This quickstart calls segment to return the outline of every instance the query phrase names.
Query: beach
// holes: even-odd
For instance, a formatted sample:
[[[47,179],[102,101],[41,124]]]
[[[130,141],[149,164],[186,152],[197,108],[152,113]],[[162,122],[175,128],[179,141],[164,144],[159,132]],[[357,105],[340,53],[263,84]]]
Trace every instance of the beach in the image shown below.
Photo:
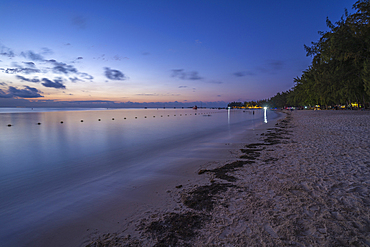
[[[111,231],[92,230],[85,234],[82,246],[288,246],[370,246],[370,151],[370,113],[366,111],[294,111],[285,113],[286,117],[267,129],[256,129],[252,132],[255,136],[252,142],[235,144],[228,157],[204,164],[195,171],[197,178],[187,183],[180,179],[169,188],[163,185],[162,198],[159,204],[146,205],[126,219],[125,224]]]

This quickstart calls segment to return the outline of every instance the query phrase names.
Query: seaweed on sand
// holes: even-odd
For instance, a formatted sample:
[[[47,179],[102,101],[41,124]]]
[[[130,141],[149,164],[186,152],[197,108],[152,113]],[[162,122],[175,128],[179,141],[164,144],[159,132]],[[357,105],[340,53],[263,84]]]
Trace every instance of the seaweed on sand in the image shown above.
[[[239,157],[242,159],[254,160],[257,159],[260,155],[260,151],[264,150],[265,148],[258,149],[254,148],[249,148],[245,149],[240,149],[241,152],[245,154]]]
[[[244,166],[246,164],[250,164],[255,162],[253,161],[238,160],[231,163],[228,163],[220,167],[210,170],[204,169],[206,170],[201,170],[197,173],[200,174],[202,174],[206,172],[209,172],[214,174],[216,178],[222,179],[227,181],[230,182],[235,182],[237,179],[233,176],[227,174],[228,172],[232,172],[236,170],[236,169]]]
[[[228,187],[235,187],[235,185],[222,183],[213,183],[210,185],[201,186],[197,187],[194,191],[189,192],[187,196],[183,196],[183,200],[184,205],[188,207],[199,211],[203,210],[207,211],[211,211],[213,209],[215,202],[213,198],[214,198],[214,196],[221,192],[226,192]]]
[[[196,230],[201,228],[205,222],[210,220],[212,216],[191,212],[187,212],[182,214],[174,213],[170,213],[165,216],[163,220],[154,221],[150,223],[146,228],[145,226],[146,231],[145,232],[150,234],[152,238],[157,240],[157,242],[154,246],[158,247],[161,246],[192,246],[186,242],[190,240],[197,234]]]
[[[124,237],[116,233],[106,233],[101,236],[97,239],[89,243],[86,247],[118,247],[116,246],[125,247],[138,247],[142,246],[142,244],[139,240],[131,238],[130,234]]]

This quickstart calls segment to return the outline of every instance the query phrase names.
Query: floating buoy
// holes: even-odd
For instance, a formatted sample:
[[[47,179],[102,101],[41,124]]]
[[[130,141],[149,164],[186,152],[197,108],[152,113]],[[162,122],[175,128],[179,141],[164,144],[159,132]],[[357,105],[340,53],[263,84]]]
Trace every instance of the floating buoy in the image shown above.
[[[155,116],[152,117],[155,118]]]
[[[6,126],[10,127],[13,125],[9,124]]]
[[[115,120],[113,117],[112,120]]]
[[[168,117],[170,116],[169,114]]]
[[[83,122],[83,120],[80,121]]]
[[[36,124],[41,125],[41,123],[39,122]]]
[[[160,116],[163,117],[163,115]]]
[[[147,116],[143,117],[146,118],[147,118]]]
[[[179,115],[182,116],[182,114]]]
[[[134,118],[137,119],[137,117]]]
[[[101,121],[101,119],[98,119],[98,121]]]
[[[126,117],[123,118],[126,119]]]
[[[62,121],[59,123],[63,124],[63,121]]]

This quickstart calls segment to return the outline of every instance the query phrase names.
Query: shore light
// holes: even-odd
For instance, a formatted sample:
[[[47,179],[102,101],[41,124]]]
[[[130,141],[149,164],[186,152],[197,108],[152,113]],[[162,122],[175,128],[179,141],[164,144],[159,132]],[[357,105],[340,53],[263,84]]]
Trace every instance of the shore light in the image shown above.
[[[267,107],[263,107],[264,111],[264,123],[265,123],[269,122],[267,120]]]

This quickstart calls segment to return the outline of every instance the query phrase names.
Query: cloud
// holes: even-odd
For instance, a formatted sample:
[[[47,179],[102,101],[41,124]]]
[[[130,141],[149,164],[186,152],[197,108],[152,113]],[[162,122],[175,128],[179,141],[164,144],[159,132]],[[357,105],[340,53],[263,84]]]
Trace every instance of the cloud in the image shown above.
[[[29,67],[35,68],[33,67],[35,67],[35,63],[31,62],[22,62],[25,64]]]
[[[50,63],[54,66],[52,69],[53,72],[56,73],[63,74],[78,73],[78,71],[74,66],[66,64],[61,62],[57,62],[57,61],[53,59],[51,60],[46,61]]]
[[[188,80],[197,80],[204,79],[198,75],[198,72],[194,71],[192,72],[188,72],[190,73],[188,78],[190,79]]]
[[[27,51],[25,52],[21,52],[21,55],[24,57],[29,59],[33,61],[43,61],[45,60],[43,56],[39,54],[35,53],[32,51]]]
[[[164,94],[148,93],[140,93],[142,94],[137,94],[135,95],[142,96],[162,96],[160,97],[165,96],[180,96],[180,94],[169,94],[171,93]]]
[[[232,74],[237,77],[251,76],[255,76],[255,75],[260,73],[269,74],[274,74],[278,71],[283,69],[284,65],[284,61],[280,60],[269,60],[262,64],[254,68],[257,73],[256,73],[249,71],[239,71]]]
[[[110,69],[109,67],[105,67],[104,70],[105,68],[105,75],[108,79],[113,80],[126,80],[127,78],[121,71],[117,70]]]
[[[184,80],[200,80],[204,78],[200,76],[199,75],[197,71],[195,71],[185,72],[184,69],[174,69],[173,68],[171,77],[175,77]]]
[[[142,55],[146,56],[151,54],[149,53],[151,52],[142,52]]]
[[[12,58],[15,56],[14,52],[9,48],[2,45],[1,44],[0,51],[0,55],[3,56],[7,57]]]
[[[180,86],[177,88],[187,88],[187,86]]]
[[[14,96],[10,94],[6,94],[1,88],[0,90],[0,98],[11,98]]]
[[[42,81],[43,81],[42,85],[46,87],[50,87],[60,89],[64,89],[66,88],[65,85],[62,84],[62,80],[60,79],[54,79],[54,82],[46,78],[43,78]]]
[[[32,87],[26,86],[25,85],[25,89],[19,89],[15,87],[9,86],[9,87],[8,91],[11,96],[12,94],[12,97],[29,98],[34,98],[45,97],[40,94],[42,92],[37,89]]]
[[[78,75],[82,77],[83,79],[90,80],[94,79],[94,77],[88,74],[83,72],[79,72]]]
[[[24,73],[25,74],[40,73],[40,70],[39,69],[27,68],[17,67],[19,68],[12,68],[0,69],[4,72],[8,74]]]
[[[74,74],[82,78],[78,78],[75,76],[72,80],[70,76],[70,79],[73,81],[74,78],[74,82],[79,81],[77,80],[83,81],[82,79],[90,80],[94,79],[94,77],[88,74],[83,72],[79,72],[74,66],[61,62],[59,62],[54,59],[50,59],[45,61],[53,65],[52,70],[54,73],[67,75]],[[77,59],[83,59],[82,57],[78,57]]]
[[[221,95],[217,95],[217,97],[221,97]]]
[[[141,94],[137,94],[135,95],[142,96],[161,96],[158,94],[153,94],[143,93]]]
[[[16,75],[16,79],[17,78],[23,81],[31,82],[36,83],[40,82],[40,80],[36,78],[32,79],[26,78],[22,76]]]
[[[34,52],[30,50],[21,52],[19,56],[25,58],[30,61],[23,61],[18,63],[14,62],[10,66],[3,68],[0,67],[0,71],[4,73],[10,74],[14,74],[27,75],[39,73],[44,75],[39,77],[48,77],[48,74],[51,73],[63,75],[65,81],[69,79],[73,82],[88,80],[93,81],[94,77],[88,74],[83,72],[79,72],[77,68],[73,65],[58,61],[54,59],[45,59],[43,55],[46,54],[53,54],[52,50],[44,47],[40,53]],[[0,44],[1,55],[13,56],[15,54],[10,49]],[[55,84],[51,84],[48,82],[43,81],[45,85],[49,85],[53,87],[59,88],[64,86],[61,81],[50,81]],[[17,78],[23,81],[32,82],[39,82],[42,81],[35,78],[31,79],[23,76],[17,77]],[[112,70],[112,77],[116,76],[117,79],[122,79],[119,74],[114,74],[115,70]],[[76,57],[76,60],[80,60],[84,58],[80,56],[81,57]],[[41,68],[36,68],[41,65]]]
[[[21,72],[25,74],[28,74],[38,73],[42,72],[38,69],[28,68],[22,68],[22,71]]]
[[[283,69],[284,63],[284,61],[280,60],[268,60],[264,65],[257,67],[257,70],[263,73],[274,74],[278,71]]]
[[[53,51],[50,49],[46,47],[43,47],[42,50],[41,54],[42,53],[44,55],[48,55],[53,54]]]
[[[124,59],[130,59],[128,57],[124,57],[117,55],[116,54],[113,58],[113,60],[118,61],[120,61]],[[106,59],[104,60],[109,60],[107,59]]]
[[[1,70],[5,73],[9,74],[13,74],[22,72],[22,69],[16,68],[5,68],[7,69],[2,68]]]
[[[255,73],[247,71],[241,71],[233,73],[234,76],[239,77],[250,76],[254,76],[255,74]]]
[[[76,77],[72,78],[70,77],[69,79],[74,83],[78,82],[79,81],[84,81]]]
[[[221,84],[224,82],[220,81],[210,80],[212,81],[207,81],[207,83],[217,84]]]
[[[272,66],[272,69],[277,70],[281,70],[283,68],[284,62],[280,60],[273,60],[268,63],[268,64],[271,68]]]
[[[81,16],[74,16],[76,17],[72,18],[71,22],[73,23],[71,24],[81,29],[85,29],[86,27],[86,18],[85,18]]]

